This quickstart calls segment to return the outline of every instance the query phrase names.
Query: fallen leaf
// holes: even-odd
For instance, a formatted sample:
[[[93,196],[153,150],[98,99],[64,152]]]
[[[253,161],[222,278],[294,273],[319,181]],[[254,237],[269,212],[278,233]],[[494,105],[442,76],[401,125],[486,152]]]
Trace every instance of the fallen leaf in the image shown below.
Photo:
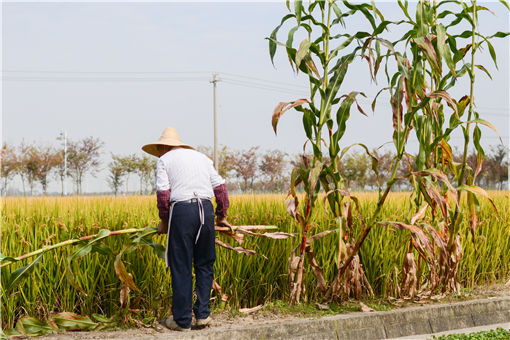
[[[369,307],[362,302],[360,300],[359,302],[361,309],[362,312],[374,312],[375,310]]]
[[[318,310],[328,310],[330,309],[329,304],[327,304],[315,303],[315,307],[316,306]]]
[[[250,314],[255,312],[261,309],[262,309],[263,305],[258,305],[258,306],[250,308],[243,308],[239,309],[239,312],[245,314]]]

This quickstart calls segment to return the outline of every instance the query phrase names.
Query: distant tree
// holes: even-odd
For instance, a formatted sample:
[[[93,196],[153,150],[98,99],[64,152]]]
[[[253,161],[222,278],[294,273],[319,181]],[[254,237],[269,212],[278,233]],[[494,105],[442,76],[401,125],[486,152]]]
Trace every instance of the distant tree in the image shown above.
[[[343,163],[345,168],[342,174],[346,181],[347,188],[350,188],[352,184],[357,185],[360,189],[364,188],[367,182],[368,176],[368,171],[371,166],[371,162],[368,156],[364,153],[358,152],[360,153],[348,153],[343,159]]]
[[[264,183],[263,188],[267,190],[274,191],[283,191],[283,186],[282,179],[284,178],[286,163],[287,163],[285,159],[286,154],[278,150],[271,150],[273,151],[268,151],[261,156],[261,160],[259,166],[260,173],[264,176],[265,183]]]
[[[491,154],[485,159],[485,171],[484,172],[490,180],[494,188],[501,190],[504,182],[508,180],[508,168],[509,164],[508,159],[508,148],[503,145],[497,145],[490,148]]]
[[[75,185],[76,193],[79,194],[82,192],[82,184],[84,176],[87,174],[95,175],[100,164],[99,159],[100,154],[99,151],[104,144],[99,139],[92,137],[88,137],[78,141],[68,141],[68,173],[74,181]]]
[[[18,150],[16,160],[16,172],[20,177],[22,185],[23,195],[26,196],[26,190],[25,183],[28,177],[29,169],[28,156],[31,146],[26,144],[23,140],[19,146],[18,145]]]
[[[372,150],[372,154],[376,157],[378,161],[378,165],[379,183],[381,185],[389,180],[391,174],[392,168],[393,159],[395,155],[390,151],[386,151],[384,152],[380,150],[374,149],[376,150]],[[368,184],[372,186],[377,186],[375,174],[368,177]]]
[[[257,153],[259,146],[253,147],[247,150],[243,150],[232,154],[233,171],[236,177],[242,180],[243,185],[241,190],[245,191],[249,188],[253,189],[253,184],[257,174],[258,162],[258,153]]]
[[[128,156],[113,155],[112,153],[112,158],[117,165],[122,168],[123,175],[125,176],[125,194],[127,195],[129,191],[129,186],[128,188],[129,180],[129,175],[137,172],[138,161],[138,157],[136,154],[126,155]]]
[[[43,193],[45,195],[47,194],[48,178],[51,172],[55,169],[59,162],[59,157],[57,152],[50,146],[34,146],[29,150],[31,169],[33,166],[34,170],[33,175],[37,181],[41,184]]]
[[[154,169],[156,168],[156,164],[157,160],[155,158],[144,155],[142,156],[134,156],[133,161],[134,161],[135,171],[138,175],[140,180],[140,194],[147,192],[150,185],[150,182],[154,180],[153,175]]]
[[[121,186],[123,183],[123,178],[125,174],[124,169],[122,165],[118,159],[113,155],[112,156],[113,161],[109,163],[109,171],[108,182],[113,191],[115,195],[117,195]]]
[[[61,194],[63,197],[66,193],[65,194],[64,182],[67,176],[67,170],[65,165],[65,161],[64,156],[65,158],[64,151],[60,150],[56,152],[57,163],[55,167],[55,173],[56,177],[60,180],[61,186]]]
[[[20,171],[20,175],[22,171],[30,189],[30,196],[34,195],[34,188],[37,181],[37,176],[39,161],[36,151],[35,145],[23,145],[24,151],[20,156],[19,166],[21,170]]]
[[[4,143],[1,150],[1,176],[3,180],[2,187],[2,195],[5,195],[7,191],[7,186],[9,181],[16,175],[17,171],[18,163],[18,159],[14,147],[9,146],[8,144]]]

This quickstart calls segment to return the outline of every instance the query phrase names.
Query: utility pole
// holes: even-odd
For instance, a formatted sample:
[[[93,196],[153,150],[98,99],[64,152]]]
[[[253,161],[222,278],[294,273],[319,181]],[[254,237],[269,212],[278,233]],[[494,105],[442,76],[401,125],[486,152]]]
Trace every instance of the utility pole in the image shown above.
[[[217,110],[216,89],[218,80],[217,79],[217,74],[213,74],[213,79],[211,82],[213,85],[213,89],[214,121],[214,141],[213,158],[214,166],[217,170],[218,168],[218,147],[217,143],[218,139],[217,132]]]
[[[67,134],[66,130],[63,130],[60,134],[58,139],[63,140],[64,144],[64,170],[62,180],[62,195],[65,196],[66,194],[65,182],[65,178],[67,173]]]

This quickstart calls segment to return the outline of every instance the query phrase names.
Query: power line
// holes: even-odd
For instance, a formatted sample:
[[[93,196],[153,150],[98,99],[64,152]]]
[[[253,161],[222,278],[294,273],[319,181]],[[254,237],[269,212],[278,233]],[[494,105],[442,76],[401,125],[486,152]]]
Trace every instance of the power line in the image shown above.
[[[144,77],[81,77],[12,77],[6,76],[1,78],[5,81],[18,81],[39,82],[37,81],[46,82],[172,82],[195,81],[206,81],[209,79],[205,77],[168,78],[170,77],[162,78],[158,78],[154,77],[150,78]]]
[[[210,74],[210,71],[60,71],[38,70],[3,70],[2,73],[26,73],[55,74]]]
[[[253,84],[228,80],[223,80],[224,83],[234,85],[264,90],[274,92],[278,92],[296,95],[299,95],[298,91],[294,91],[286,89],[272,87],[262,86],[258,86]]]
[[[281,86],[268,84],[263,84],[255,82],[242,80],[235,79],[223,77],[221,79],[225,81],[229,81],[243,84],[256,86],[268,88],[288,91],[296,93],[297,92],[307,92],[306,89],[298,89]]]
[[[231,76],[241,78],[249,79],[261,82],[264,82],[272,84],[279,84],[285,86],[289,86],[304,90],[306,92],[307,88],[301,85],[298,85],[290,83],[277,81],[270,80],[266,80],[261,78],[254,77],[242,75],[234,73],[226,72],[221,72],[221,74],[226,74],[224,75]]]

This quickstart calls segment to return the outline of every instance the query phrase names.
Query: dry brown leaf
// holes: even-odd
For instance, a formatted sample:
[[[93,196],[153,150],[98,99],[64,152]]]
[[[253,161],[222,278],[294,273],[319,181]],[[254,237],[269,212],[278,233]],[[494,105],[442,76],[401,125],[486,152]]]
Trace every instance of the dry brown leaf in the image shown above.
[[[222,293],[221,286],[214,280],[213,279],[212,287],[221,298],[222,301],[226,302],[228,300],[228,296]]]
[[[267,259],[267,257],[261,254],[258,254],[256,251],[240,247],[233,247],[229,244],[216,239],[215,242],[218,245],[227,249],[232,250],[236,252],[241,253],[248,255],[259,255],[266,259]]]
[[[360,300],[359,302],[361,309],[362,312],[374,312],[375,310],[369,307],[362,302]]]
[[[329,304],[325,303],[327,304],[315,303],[315,307],[316,306],[318,310],[329,310],[330,308]]]
[[[235,232],[233,233],[229,231],[220,231],[220,233],[228,237],[230,237],[234,239],[237,243],[242,244],[244,243],[244,235],[240,234],[242,233]]]
[[[120,296],[119,298],[120,302],[120,306],[121,308],[125,308],[127,305],[129,297],[130,289],[128,285],[124,283],[121,283]],[[132,275],[130,274],[129,275],[132,279]]]
[[[319,291],[325,291],[326,289],[326,282],[323,275],[323,271],[322,270],[318,264],[315,259],[314,254],[310,247],[307,247],[306,250],[309,261],[310,264],[313,270],[314,276],[316,277],[317,281],[317,287]]]
[[[422,220],[425,215],[426,209],[428,206],[426,203],[416,214],[412,216],[410,223],[410,224],[414,225],[416,221]]]
[[[239,312],[245,314],[250,314],[255,312],[261,309],[262,309],[263,305],[258,305],[258,306],[250,308],[243,308],[239,309]]]
[[[295,219],[297,219],[297,215],[299,214],[298,207],[298,200],[297,196],[295,196],[291,198],[285,200],[285,202],[287,209],[287,213]]]
[[[327,230],[325,231],[312,236],[313,237],[309,237],[306,242],[307,244],[308,245],[317,240],[332,233],[338,231],[335,229],[331,229],[333,230]]]
[[[277,129],[277,125],[280,118],[286,111],[297,106],[300,106],[309,101],[306,99],[298,99],[298,100],[291,102],[280,102],[276,107],[274,110],[272,117],[272,125],[275,133],[276,135]]]
[[[403,297],[408,296],[412,298],[416,297],[417,289],[417,276],[416,265],[414,257],[414,253],[410,252],[405,255],[402,271],[403,271],[403,281],[401,294]]]
[[[240,233],[252,236],[264,237],[274,239],[285,239],[296,236],[296,234],[290,233],[281,232],[265,233],[256,233],[239,228],[237,231]]]

